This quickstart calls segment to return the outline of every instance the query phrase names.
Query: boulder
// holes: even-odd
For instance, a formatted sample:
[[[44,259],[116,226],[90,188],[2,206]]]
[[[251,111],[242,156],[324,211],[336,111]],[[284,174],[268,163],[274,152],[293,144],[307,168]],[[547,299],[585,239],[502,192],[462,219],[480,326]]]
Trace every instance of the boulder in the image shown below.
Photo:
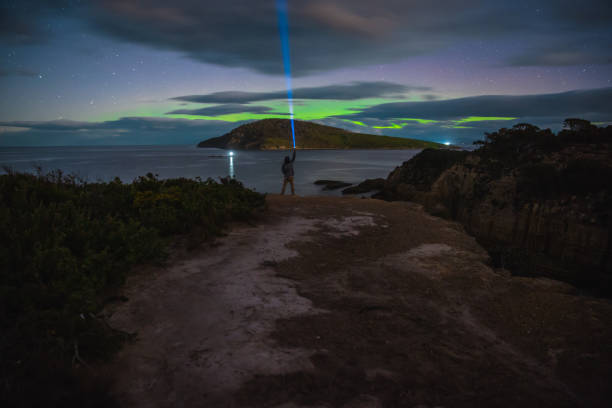
[[[342,182],[344,181],[328,180],[317,180],[313,183],[316,185],[322,185],[324,186],[323,190],[334,190],[350,186],[352,185],[352,183]]]
[[[354,186],[347,188],[342,191],[342,194],[362,194],[374,191],[378,191],[383,189],[385,184],[386,180],[382,178],[375,179],[367,179],[356,186]]]

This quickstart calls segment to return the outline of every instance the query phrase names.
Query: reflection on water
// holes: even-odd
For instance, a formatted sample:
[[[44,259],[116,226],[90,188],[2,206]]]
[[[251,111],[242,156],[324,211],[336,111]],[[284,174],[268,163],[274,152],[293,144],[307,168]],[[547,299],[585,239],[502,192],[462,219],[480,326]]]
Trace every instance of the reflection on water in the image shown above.
[[[149,173],[158,174],[160,178],[194,177],[208,178],[235,177],[249,187],[261,192],[278,193],[282,185],[281,166],[287,151],[227,151],[216,149],[197,148],[193,146],[107,146],[103,147],[68,147],[0,148],[0,174],[5,173],[1,166],[7,166],[17,171],[34,171],[35,166],[40,165],[45,172],[56,169],[75,174],[88,181],[109,181],[116,177],[127,183],[138,177]],[[300,195],[339,195],[340,191],[324,192],[312,183],[318,179],[332,179],[355,183],[371,178],[386,177],[393,169],[416,154],[418,150],[299,150],[294,164],[296,193]]]

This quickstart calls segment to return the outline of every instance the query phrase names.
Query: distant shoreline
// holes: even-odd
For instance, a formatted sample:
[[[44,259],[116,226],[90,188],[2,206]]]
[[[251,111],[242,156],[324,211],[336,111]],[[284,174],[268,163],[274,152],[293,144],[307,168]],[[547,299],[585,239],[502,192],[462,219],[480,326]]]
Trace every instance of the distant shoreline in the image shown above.
[[[300,146],[304,149],[322,150],[333,149],[349,150],[354,148],[369,149],[395,149],[436,148],[446,147],[444,144],[412,138],[352,132],[345,129],[323,125],[306,121],[296,121],[292,123],[286,119],[265,119],[242,125],[221,136],[207,139],[198,143],[198,147],[242,148],[248,150],[284,150],[289,149],[294,145]],[[293,141],[292,145],[285,145],[292,142],[291,135],[293,135]]]
[[[387,150],[423,150],[429,147],[392,147],[370,148],[339,148],[341,147],[327,148],[322,147],[320,148],[312,148],[308,147],[304,148],[300,147],[296,147],[296,150],[339,150],[346,151],[348,150],[357,151],[378,150],[376,151]],[[226,147],[204,147],[196,146],[199,148],[204,148],[224,150],[239,151],[289,151],[293,149],[289,147],[287,148],[277,148],[255,149],[234,148]],[[444,150],[444,149],[451,150],[463,150],[462,146],[451,145],[438,148]]]

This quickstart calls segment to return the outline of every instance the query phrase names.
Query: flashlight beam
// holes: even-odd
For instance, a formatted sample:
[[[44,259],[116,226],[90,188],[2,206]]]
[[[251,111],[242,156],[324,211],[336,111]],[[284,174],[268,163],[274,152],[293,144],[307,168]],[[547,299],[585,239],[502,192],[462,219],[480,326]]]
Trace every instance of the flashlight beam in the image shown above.
[[[286,79],[287,95],[289,110],[292,136],[293,140],[293,147],[296,148],[295,137],[294,117],[293,104],[293,98],[291,74],[291,67],[288,28],[287,0],[276,0],[278,26],[281,43],[281,47],[283,59],[284,70]]]

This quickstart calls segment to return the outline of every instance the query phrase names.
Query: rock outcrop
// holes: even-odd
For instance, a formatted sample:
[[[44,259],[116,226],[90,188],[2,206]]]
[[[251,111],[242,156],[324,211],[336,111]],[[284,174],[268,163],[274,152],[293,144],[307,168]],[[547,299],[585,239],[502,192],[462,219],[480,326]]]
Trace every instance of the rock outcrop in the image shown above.
[[[330,180],[317,180],[313,183],[316,185],[320,185],[324,186],[322,190],[334,190],[346,187],[351,186],[351,183],[343,182],[344,181]]]
[[[390,200],[406,200],[420,202],[430,213],[458,221],[489,250],[492,257],[499,266],[524,274],[548,276],[570,282],[578,286],[597,290],[601,294],[612,295],[612,127],[598,128],[589,124],[578,127],[566,121],[567,129],[555,135],[547,129],[543,131],[529,125],[518,125],[511,129],[504,129],[489,135],[481,148],[473,152],[461,152],[425,150],[393,171],[387,179],[383,191],[374,197]]]
[[[368,193],[374,191],[379,191],[383,189],[385,185],[385,179],[381,178],[375,179],[367,179],[355,186],[349,187],[341,191],[343,195],[354,194],[361,194]]]

